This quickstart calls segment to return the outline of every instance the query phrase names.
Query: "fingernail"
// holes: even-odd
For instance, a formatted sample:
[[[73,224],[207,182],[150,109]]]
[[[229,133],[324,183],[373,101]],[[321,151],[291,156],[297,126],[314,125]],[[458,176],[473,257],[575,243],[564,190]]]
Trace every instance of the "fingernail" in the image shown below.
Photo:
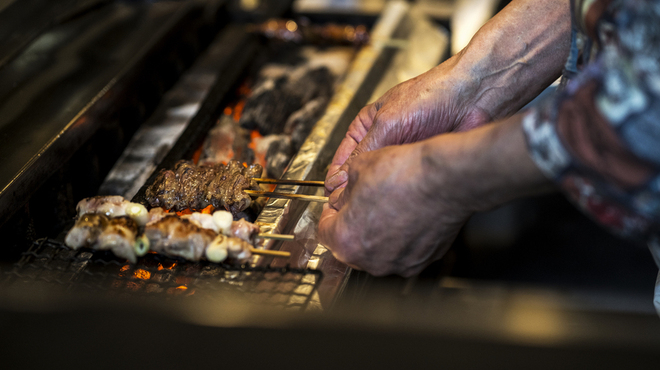
[[[346,171],[342,170],[340,170],[332,176],[326,181],[326,186],[331,192],[335,189],[340,185],[344,183],[348,180],[348,175]]]

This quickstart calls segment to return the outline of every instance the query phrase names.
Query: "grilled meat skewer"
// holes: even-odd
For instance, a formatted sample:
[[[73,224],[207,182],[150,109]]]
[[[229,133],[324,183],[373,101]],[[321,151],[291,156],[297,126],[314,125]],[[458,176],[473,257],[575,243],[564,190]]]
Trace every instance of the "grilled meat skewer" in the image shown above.
[[[121,196],[116,195],[114,196],[96,196],[83,199],[78,203],[76,209],[79,217],[85,214],[103,214],[109,218],[123,216],[129,216],[141,226],[145,225],[147,221],[147,209],[142,205],[137,203],[133,203],[126,200]]]
[[[260,165],[254,164],[246,168],[240,163],[236,161],[231,161],[226,165],[207,165],[197,166],[188,161],[178,161],[173,170],[162,170],[152,185],[146,189],[146,199],[152,207],[161,207],[178,211],[186,209],[202,209],[212,204],[216,209],[225,209],[233,214],[237,214],[250,206],[252,202],[251,197],[243,192],[245,189],[258,190],[260,186],[252,179],[261,176],[263,169]]]
[[[145,235],[149,240],[151,250],[171,256],[178,257],[193,261],[199,261],[204,254],[205,250],[217,235],[212,230],[201,228],[189,220],[172,214],[152,223],[148,223],[145,228]]]
[[[82,247],[87,247],[98,250],[109,250],[119,257],[127,259],[134,264],[139,256],[145,255],[149,248],[149,241],[142,236],[138,236],[138,225],[134,220],[127,216],[122,216],[113,218],[109,218],[103,214],[97,213],[87,213],[79,217],[74,226],[67,234],[65,238],[65,244],[73,249],[78,249]]]

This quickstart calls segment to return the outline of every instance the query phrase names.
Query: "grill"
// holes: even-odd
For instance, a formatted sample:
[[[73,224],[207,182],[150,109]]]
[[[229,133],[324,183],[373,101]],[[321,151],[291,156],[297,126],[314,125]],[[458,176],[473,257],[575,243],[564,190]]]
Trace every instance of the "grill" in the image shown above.
[[[433,32],[411,14],[409,6],[402,2],[394,2],[377,15],[361,19],[346,17],[345,24],[366,25],[373,40],[368,45],[294,45],[281,41],[264,41],[249,31],[250,26],[285,13],[280,9],[243,19],[220,1],[210,1],[199,9],[196,2],[154,4],[154,8],[173,19],[169,24],[153,20],[153,28],[162,28],[137,61],[133,58],[123,74],[111,81],[126,81],[116,87],[110,86],[94,101],[117,111],[76,115],[57,137],[21,172],[8,179],[11,185],[0,192],[0,222],[3,234],[13,234],[11,246],[0,257],[11,265],[1,266],[0,289],[13,289],[24,284],[41,284],[75,294],[83,293],[172,300],[243,300],[260,305],[297,310],[332,306],[348,280],[351,271],[318,242],[316,227],[321,210],[320,204],[277,199],[268,200],[259,215],[253,215],[264,233],[295,234],[295,241],[264,241],[262,248],[291,252],[290,260],[255,255],[246,265],[188,262],[150,253],[133,265],[107,252],[86,249],[72,250],[63,244],[64,234],[72,225],[73,210],[80,199],[98,194],[120,194],[135,202],[145,203],[144,193],[161,169],[169,169],[179,160],[193,158],[216,122],[221,121],[226,107],[236,103],[246,81],[253,83],[272,55],[299,60],[295,50],[344,48],[349,50],[346,67],[325,111],[283,171],[281,179],[322,179],[327,166],[348,125],[364,105],[396,83],[398,78],[411,72],[406,55],[418,56],[420,52],[430,53],[435,64],[447,46],[446,35]],[[303,193],[313,190],[294,186],[279,186],[278,192]],[[163,61],[171,63],[171,69],[144,74]],[[113,5],[117,14],[134,10],[128,4]],[[196,30],[176,38],[178,28]],[[184,49],[189,44],[198,45],[194,50]],[[80,173],[93,168],[93,176]],[[310,22],[324,22],[308,15]],[[127,93],[134,90],[140,93],[134,96]]]
[[[4,273],[4,283],[8,285],[39,282],[54,285],[71,293],[102,292],[111,295],[176,299],[194,298],[218,301],[239,295],[248,302],[295,310],[305,310],[322,279],[322,273],[317,270],[267,266],[263,267],[241,266],[203,262],[195,263],[167,258],[156,254],[148,254],[133,265],[114,257],[111,253],[95,251],[88,249],[72,250],[58,241],[45,238],[36,241],[23,255],[13,269]]]

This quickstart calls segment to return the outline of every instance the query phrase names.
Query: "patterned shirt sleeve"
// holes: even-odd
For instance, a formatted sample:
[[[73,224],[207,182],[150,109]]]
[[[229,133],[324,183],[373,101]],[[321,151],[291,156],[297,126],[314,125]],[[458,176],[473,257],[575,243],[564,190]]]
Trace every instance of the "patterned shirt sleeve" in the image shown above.
[[[573,0],[575,36],[584,33],[593,41],[598,50],[561,91],[525,114],[523,125],[531,157],[545,174],[556,182],[580,208],[614,232],[622,236],[657,243],[660,227],[660,1],[631,0],[625,1]],[[582,44],[581,57],[592,50],[590,42],[577,43],[573,40],[573,45]],[[573,48],[569,62],[576,59],[577,48]]]

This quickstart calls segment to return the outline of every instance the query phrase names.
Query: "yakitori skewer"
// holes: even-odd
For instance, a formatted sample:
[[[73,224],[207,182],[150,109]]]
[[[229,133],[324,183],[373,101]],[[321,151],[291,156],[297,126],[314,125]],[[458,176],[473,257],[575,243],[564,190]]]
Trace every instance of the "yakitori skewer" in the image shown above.
[[[253,178],[258,183],[270,184],[285,185],[289,185],[312,186],[324,186],[324,181],[319,181],[297,180],[280,179],[260,178]]]
[[[267,197],[285,199],[293,199],[305,201],[315,202],[319,202],[328,203],[328,197],[310,195],[298,194],[294,194],[274,192],[262,191],[244,190],[245,193],[251,196],[258,197]]]

